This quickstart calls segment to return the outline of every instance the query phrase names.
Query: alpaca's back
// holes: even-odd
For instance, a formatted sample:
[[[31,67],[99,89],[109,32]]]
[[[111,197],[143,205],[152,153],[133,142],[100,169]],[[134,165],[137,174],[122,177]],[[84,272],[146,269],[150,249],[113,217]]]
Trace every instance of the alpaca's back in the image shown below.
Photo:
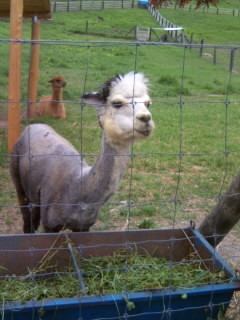
[[[35,203],[39,203],[39,190],[45,190],[47,198],[52,198],[51,201],[55,201],[60,195],[56,194],[55,190],[59,190],[66,187],[69,183],[74,184],[75,179],[79,179],[87,173],[91,168],[83,161],[81,161],[81,157],[75,148],[65,139],[59,135],[50,127],[44,124],[34,124],[27,127],[23,132],[12,152],[13,156],[11,164],[11,170],[13,177],[18,176],[20,180],[19,182],[22,186],[26,194],[31,201]],[[60,196],[64,198],[64,193]],[[55,186],[59,187],[54,190]]]
[[[44,124],[33,124],[25,128],[25,129],[13,149],[10,166],[11,173],[17,192],[20,205],[23,206],[22,211],[24,222],[24,232],[32,232],[31,221],[36,221],[34,229],[37,229],[41,218],[45,231],[56,232],[65,226],[73,230],[83,231],[87,230],[95,221],[99,209],[90,207],[84,202],[85,195],[84,190],[84,176],[92,169],[85,162],[81,160],[81,156],[77,151],[69,142],[59,135],[50,127]],[[27,206],[31,203],[37,205],[32,212]]]

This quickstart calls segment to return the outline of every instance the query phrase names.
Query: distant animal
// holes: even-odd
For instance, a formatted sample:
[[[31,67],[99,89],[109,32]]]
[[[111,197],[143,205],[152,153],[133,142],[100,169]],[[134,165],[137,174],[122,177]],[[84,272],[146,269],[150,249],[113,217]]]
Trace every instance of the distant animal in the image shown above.
[[[52,95],[50,96],[46,96],[40,99],[38,103],[30,105],[30,107],[29,118],[42,117],[51,117],[59,119],[64,119],[66,118],[66,114],[65,107],[63,101],[63,88],[67,85],[63,76],[55,76],[55,77],[48,81],[52,86]]]
[[[127,168],[127,164],[131,154],[131,146],[134,141],[147,138],[151,133],[154,127],[154,123],[149,108],[151,101],[148,92],[148,81],[142,73],[131,72],[126,74],[120,74],[106,81],[98,92],[85,93],[81,98],[84,103],[95,105],[100,126],[103,130],[101,151],[94,165],[90,167],[72,145],[49,126],[44,124],[32,124],[26,127],[13,149],[10,165],[11,176],[15,185],[23,219],[23,227],[24,233],[31,233],[36,231],[41,221],[45,232],[58,232],[63,229],[69,229],[73,231],[87,231],[96,221],[99,210],[103,205],[115,192]]]

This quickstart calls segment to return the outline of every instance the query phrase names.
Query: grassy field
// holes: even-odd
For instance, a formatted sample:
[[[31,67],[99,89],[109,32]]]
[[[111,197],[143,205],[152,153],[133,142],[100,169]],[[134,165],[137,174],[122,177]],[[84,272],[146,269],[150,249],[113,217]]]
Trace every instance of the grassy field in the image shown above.
[[[81,108],[80,97],[84,91],[97,90],[101,83],[115,74],[134,70],[143,71],[150,80],[151,95],[153,102],[151,109],[156,127],[152,136],[145,142],[133,145],[134,156],[129,164],[129,168],[117,193],[104,207],[93,230],[122,230],[142,228],[159,228],[188,226],[190,219],[195,220],[198,225],[215,204],[219,195],[224,191],[239,170],[240,132],[239,122],[240,112],[239,105],[240,97],[239,60],[235,61],[233,73],[228,71],[230,50],[222,49],[224,58],[214,66],[207,55],[200,59],[198,51],[166,44],[152,45],[132,42],[134,26],[157,26],[154,19],[146,10],[132,9],[123,10],[88,11],[54,14],[51,21],[42,22],[41,36],[42,40],[53,40],[41,45],[40,73],[38,97],[49,94],[50,90],[48,80],[58,74],[65,75],[67,86],[64,91],[64,98],[68,116],[66,120],[59,121],[47,118],[36,120],[49,124],[73,143],[80,152],[84,153],[87,162],[93,163],[98,153],[101,139],[101,130],[98,126],[94,108],[89,106]],[[183,25],[187,34],[193,33],[196,40],[204,38],[206,43],[221,45],[239,45],[239,19],[226,16],[219,17],[166,9],[161,9],[161,13],[176,24]],[[15,233],[22,232],[22,224],[14,188],[9,177],[6,144],[6,129],[0,129],[0,204],[1,208],[0,233]],[[1,55],[0,64],[0,119],[6,116],[9,44],[0,40]],[[22,57],[22,114],[26,108],[30,46],[27,41],[23,44]],[[2,20],[0,31],[0,39],[9,39],[9,21]],[[24,40],[30,40],[30,21],[24,21]],[[240,226],[236,226],[234,234],[239,237]],[[29,122],[25,120],[21,123],[23,127]],[[219,6],[225,7],[221,1]],[[103,18],[100,23],[98,16]]]
[[[220,7],[233,8],[239,8],[240,4],[240,1],[238,0],[219,0],[218,6]]]
[[[146,10],[133,9],[129,10],[111,10],[89,11],[54,14],[52,21],[42,22],[41,39],[46,40],[73,40],[79,43],[51,41],[41,45],[39,96],[50,94],[48,80],[55,75],[60,74],[65,76],[67,84],[64,94],[65,105],[67,109],[68,118],[62,122],[51,119],[43,119],[37,120],[50,124],[74,144],[78,150],[84,153],[88,162],[93,163],[99,150],[101,131],[97,124],[94,107],[81,108],[79,103],[81,94],[85,91],[96,90],[101,83],[115,74],[134,70],[143,71],[150,80],[151,96],[153,100],[152,111],[156,126],[155,131],[151,138],[143,143],[134,145],[133,153],[136,155],[130,163],[130,167],[118,192],[102,210],[100,219],[95,229],[122,229],[130,217],[129,228],[148,227],[162,227],[181,224],[193,219],[199,223],[214,205],[219,194],[224,191],[239,168],[238,158],[240,134],[238,120],[240,113],[239,106],[239,71],[229,73],[226,64],[213,65],[205,59],[200,59],[197,53],[182,47],[136,44],[130,42],[129,33],[138,23],[142,26],[155,26],[156,22]],[[4,155],[1,159],[1,201],[8,232],[11,228],[13,219],[10,212],[17,214],[15,209],[5,207],[17,204],[14,191],[9,181],[8,164]],[[2,55],[0,62],[0,102],[4,113],[7,97],[8,43],[0,42]],[[26,108],[28,72],[30,48],[27,42],[23,44],[22,87],[22,109]],[[209,30],[215,30],[217,44],[226,44],[229,40],[226,33],[217,33],[214,20],[202,15],[208,21],[202,25]],[[8,39],[8,21],[1,21],[0,39]],[[177,12],[165,9],[162,13],[175,22],[181,24],[185,21],[170,15]],[[30,21],[25,21],[24,26],[24,40],[30,39]],[[1,137],[1,151],[5,152],[6,134],[3,130]],[[223,16],[222,21],[235,27],[235,19]],[[197,12],[188,16],[189,26],[196,20]],[[96,16],[101,16],[104,20],[100,22]],[[88,33],[86,34],[86,21],[88,21]],[[26,126],[27,121],[23,121],[21,125]]]
[[[165,8],[158,9],[162,15],[169,20],[180,26],[184,26],[184,32],[190,40],[191,33],[193,36],[193,41],[199,43],[203,38],[205,43],[209,44],[230,45],[238,45],[240,41],[238,36],[240,29],[240,17],[234,17],[230,15],[224,15],[204,14],[199,10],[195,10],[190,12],[180,9],[176,10]]]

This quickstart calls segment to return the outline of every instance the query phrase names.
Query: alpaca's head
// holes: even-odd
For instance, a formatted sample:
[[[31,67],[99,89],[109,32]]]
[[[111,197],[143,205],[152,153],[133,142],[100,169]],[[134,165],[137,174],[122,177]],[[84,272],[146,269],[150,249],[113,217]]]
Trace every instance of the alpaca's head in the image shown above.
[[[64,88],[66,86],[66,82],[64,77],[62,76],[56,76],[47,82],[51,83],[53,88],[59,88],[57,89]]]
[[[82,96],[84,102],[97,105],[98,111],[98,116],[100,125],[104,130],[107,137],[112,143],[123,144],[130,143],[134,139],[144,139],[150,135],[154,127],[152,116],[149,110],[151,100],[148,94],[147,80],[142,73],[131,72],[126,74],[116,76],[108,80],[101,88],[100,92],[87,93]]]

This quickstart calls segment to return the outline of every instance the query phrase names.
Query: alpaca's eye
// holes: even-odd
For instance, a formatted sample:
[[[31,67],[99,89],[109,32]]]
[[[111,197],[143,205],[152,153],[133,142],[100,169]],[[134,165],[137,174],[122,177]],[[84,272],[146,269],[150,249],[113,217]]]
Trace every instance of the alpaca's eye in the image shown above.
[[[144,103],[147,108],[149,108],[151,103],[148,101]]]
[[[124,104],[120,101],[114,101],[116,102],[112,102],[112,106],[115,108],[121,108],[123,105]]]

